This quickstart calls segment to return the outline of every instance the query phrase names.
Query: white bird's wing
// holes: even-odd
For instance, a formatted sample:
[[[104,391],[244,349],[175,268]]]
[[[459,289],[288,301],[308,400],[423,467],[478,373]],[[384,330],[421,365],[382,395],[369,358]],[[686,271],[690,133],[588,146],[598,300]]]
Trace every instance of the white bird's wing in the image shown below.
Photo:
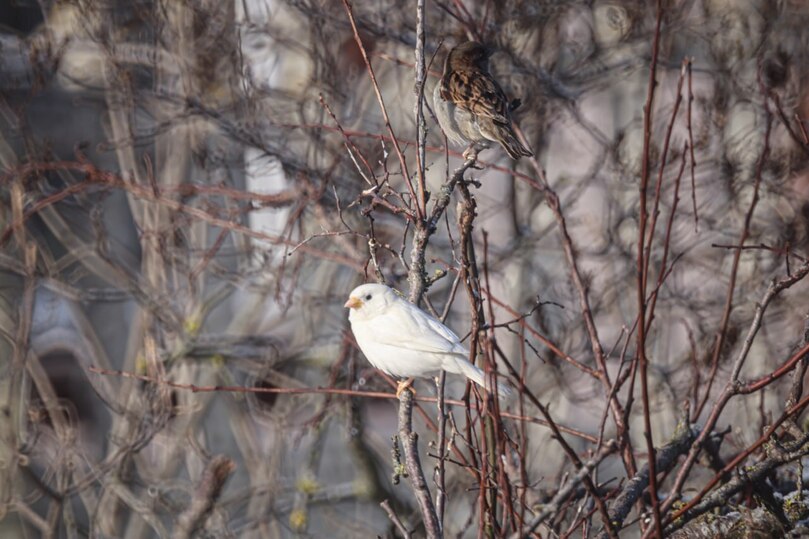
[[[392,305],[386,312],[367,321],[376,341],[410,350],[429,353],[442,353],[467,355],[468,351],[461,343],[459,337],[447,327],[415,306],[405,300],[401,300]]]

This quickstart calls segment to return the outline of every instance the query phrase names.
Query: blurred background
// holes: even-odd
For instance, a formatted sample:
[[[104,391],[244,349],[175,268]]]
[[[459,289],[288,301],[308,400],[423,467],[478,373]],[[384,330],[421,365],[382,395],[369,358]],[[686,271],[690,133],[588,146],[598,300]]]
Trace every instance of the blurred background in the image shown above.
[[[391,436],[396,432],[396,401],[334,394],[194,392],[91,368],[203,386],[282,388],[324,387],[392,392],[391,384],[367,364],[351,337],[343,304],[353,286],[379,278],[405,292],[414,230],[395,208],[412,206],[397,156],[344,3],[330,0],[6,0],[0,4],[0,535],[4,537],[393,537],[397,531],[378,503],[386,499],[418,537],[420,516],[408,483],[392,484]],[[646,452],[639,382],[635,382],[639,181],[647,168],[649,212],[658,222],[648,242],[649,286],[656,302],[646,335],[652,435],[657,446],[668,441],[686,409],[692,424],[703,422],[743,352],[745,381],[772,371],[803,345],[809,286],[800,280],[768,305],[761,330],[748,343],[746,336],[770,281],[789,275],[809,257],[809,149],[804,120],[809,113],[809,8],[800,0],[665,0],[663,6],[648,153],[644,146],[644,114],[658,13],[652,2],[625,0],[558,1],[430,0],[426,1],[426,181],[433,200],[461,160],[461,147],[449,147],[429,109],[448,49],[471,38],[492,46],[491,70],[509,97],[523,101],[513,116],[537,157],[513,162],[498,148],[481,152],[482,169],[466,172],[477,204],[474,238],[494,325],[522,319],[494,330],[504,355],[524,371],[524,381],[558,423],[587,434],[565,438],[586,461],[621,428],[607,404],[609,386],[562,357],[598,370],[594,331],[625,412],[629,444],[642,465]],[[415,1],[354,2],[354,18],[411,176],[417,168],[414,78],[417,14]],[[575,470],[545,425],[504,418],[520,463],[510,482],[527,518],[551,498]],[[451,202],[427,248],[428,303],[462,337],[469,334],[474,312],[460,286],[459,209]],[[725,408],[715,430],[726,431],[719,460],[747,448],[783,410],[791,383],[785,378]],[[452,460],[446,470],[445,536],[472,537],[479,535],[478,480]],[[598,516],[576,528],[594,502],[583,492],[537,534],[545,538],[598,532]],[[601,461],[596,477],[607,493],[627,477],[626,460],[616,453]],[[437,436],[416,413],[425,473],[432,489]],[[449,422],[461,452],[474,453],[480,441],[465,439],[466,413],[461,407]],[[701,461],[688,477],[692,495],[718,470]],[[448,377],[447,398],[465,394],[464,380]],[[546,204],[545,180],[559,198],[558,216]],[[621,534],[621,538],[641,536],[637,513]],[[522,416],[539,417],[535,407],[502,404]],[[420,396],[435,394],[427,380],[416,384]],[[435,406],[427,402],[424,415],[435,419]]]

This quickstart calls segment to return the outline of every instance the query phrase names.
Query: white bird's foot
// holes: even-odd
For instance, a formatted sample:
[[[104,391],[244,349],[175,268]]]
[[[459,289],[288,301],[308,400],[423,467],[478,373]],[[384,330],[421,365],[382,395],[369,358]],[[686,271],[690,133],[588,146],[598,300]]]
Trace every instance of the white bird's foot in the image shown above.
[[[397,387],[396,396],[398,399],[405,390],[409,390],[415,395],[416,392],[412,385],[414,383],[414,379],[412,377],[405,380],[399,381]]]

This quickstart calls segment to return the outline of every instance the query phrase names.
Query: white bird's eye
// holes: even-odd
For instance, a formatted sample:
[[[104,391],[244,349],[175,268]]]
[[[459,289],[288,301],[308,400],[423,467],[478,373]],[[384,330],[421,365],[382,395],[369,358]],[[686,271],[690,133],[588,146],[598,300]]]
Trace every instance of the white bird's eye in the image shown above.
[[[365,297],[366,302],[367,301],[371,300],[372,297],[371,294],[367,294]]]

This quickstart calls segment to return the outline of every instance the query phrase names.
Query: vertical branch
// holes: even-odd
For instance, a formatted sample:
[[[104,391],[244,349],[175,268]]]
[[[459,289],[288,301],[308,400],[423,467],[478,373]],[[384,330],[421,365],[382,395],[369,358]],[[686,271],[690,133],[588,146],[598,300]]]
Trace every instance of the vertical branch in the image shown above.
[[[643,157],[639,191],[640,202],[639,207],[639,219],[637,265],[638,278],[637,289],[638,313],[636,363],[639,365],[643,407],[644,433],[647,447],[649,476],[649,490],[654,519],[655,534],[659,539],[663,538],[659,501],[657,497],[657,485],[655,451],[652,435],[648,383],[648,359],[646,355],[646,283],[647,275],[645,271],[651,252],[644,253],[644,242],[648,217],[646,194],[650,172],[650,153],[653,105],[656,86],[656,75],[662,18],[662,1],[657,0],[657,18],[653,44],[647,98],[644,108],[644,126]]]
[[[409,293],[408,297],[409,301],[417,305],[420,301],[426,289],[427,276],[426,271],[426,251],[429,238],[431,232],[426,223],[423,219],[417,218],[416,222],[412,247],[411,252],[411,265],[408,273]]]
[[[20,433],[15,431],[20,427],[19,419],[21,414],[11,412],[19,412],[20,403],[28,403],[27,399],[20,398],[24,388],[23,379],[25,373],[29,368],[27,364],[30,348],[31,332],[33,321],[35,293],[37,281],[36,276],[37,248],[36,243],[27,239],[27,234],[21,229],[16,236],[19,242],[19,248],[22,252],[25,273],[22,292],[17,311],[17,326],[14,338],[10,377],[9,396],[14,395],[15,399],[7,401],[10,406],[4,411],[8,415],[6,419],[14,418],[9,423],[14,425],[13,432],[21,438]],[[22,196],[13,198],[22,203]],[[17,202],[12,202],[12,206],[17,206]],[[13,186],[19,186],[16,182]],[[16,192],[15,188],[12,192]]]
[[[690,156],[691,190],[691,194],[694,217],[695,231],[698,231],[699,220],[697,206],[695,180],[695,172],[696,162],[694,148],[694,141],[692,125],[692,103],[694,100],[692,85],[692,68],[693,58],[689,58],[687,61],[688,86],[687,122]]]
[[[436,470],[436,511],[439,525],[442,531],[444,527],[444,512],[446,499],[445,480],[445,468],[446,426],[447,418],[445,406],[445,397],[444,392],[446,372],[442,371],[437,378],[436,382],[438,421],[438,464]]]
[[[528,159],[541,181],[541,190],[545,197],[545,202],[551,210],[557,223],[565,257],[573,284],[578,294],[580,307],[595,360],[598,367],[598,376],[606,395],[609,395],[609,404],[621,443],[622,456],[625,468],[630,475],[634,475],[637,471],[630,439],[628,423],[624,420],[628,415],[614,392],[607,367],[605,354],[599,338],[592,311],[588,294],[588,288],[582,276],[577,259],[577,252],[568,230],[566,221],[558,196],[548,183],[542,168],[535,156]]]
[[[788,397],[785,403],[786,408],[790,408],[799,402],[803,394],[804,386],[804,377],[809,366],[809,355],[804,355],[792,376],[792,383]],[[803,346],[809,345],[809,314],[804,313],[805,319],[804,324]],[[799,428],[794,421],[791,421],[794,426]]]
[[[652,249],[658,216],[664,175],[669,154],[671,147],[671,139],[679,110],[682,100],[682,89],[686,73],[686,60],[682,65],[681,71],[676,90],[676,96],[670,119],[664,140],[662,152],[658,169],[658,174],[655,189],[654,204],[650,216],[650,222],[646,236],[646,240],[645,257],[643,271],[643,283],[648,283]],[[646,328],[647,334],[654,317],[654,310],[649,308],[646,323]],[[661,268],[660,274],[665,274],[665,268]],[[657,294],[657,289],[653,293]]]
[[[476,201],[470,192],[466,182],[462,181],[458,185],[463,198],[463,206],[461,212],[459,226],[461,230],[462,276],[472,312],[472,326],[470,332],[470,354],[469,361],[475,365],[480,347],[480,331],[486,322],[481,300],[482,296],[472,234],[476,212]],[[496,505],[497,500],[496,494],[487,488],[487,480],[493,468],[495,449],[492,445],[492,423],[491,416],[487,415],[485,419],[483,442],[483,447],[486,452],[481,458],[480,489],[480,501],[482,508],[480,517],[491,535],[494,531],[497,510]],[[488,517],[489,521],[485,522]]]
[[[470,158],[454,171],[452,176],[442,188],[436,198],[429,217],[422,219],[417,217],[413,219],[415,223],[415,230],[411,255],[411,263],[408,275],[410,290],[408,299],[413,303],[418,304],[427,286],[427,278],[425,266],[426,261],[425,257],[427,245],[430,237],[435,231],[441,218],[450,202],[452,194],[457,184],[463,181],[463,177],[466,171],[475,164],[475,160]]]
[[[666,269],[670,249],[671,237],[675,215],[679,202],[679,191],[682,177],[684,173],[688,148],[687,141],[684,145],[680,168],[675,180],[675,184],[671,208],[665,232],[665,236],[663,244],[663,253],[658,274],[657,284],[651,295],[648,312],[649,312],[646,328],[647,333],[652,322],[659,292],[668,273]]]
[[[502,498],[504,507],[502,529],[508,529],[509,519],[516,515],[511,494],[511,487],[503,466],[503,460],[497,456],[507,454],[505,439],[500,412],[498,377],[494,350],[497,345],[495,332],[496,322],[493,306],[493,302],[489,299],[487,303],[488,317],[488,333],[486,341],[485,370],[486,387],[490,389],[489,394],[494,397],[489,397],[484,408],[487,412],[487,432],[489,447],[490,464],[495,485],[493,495],[499,490],[503,494]],[[484,228],[483,233],[483,240],[484,258],[483,262],[485,286],[490,298],[492,296],[489,270],[488,252],[489,254],[488,234]]]
[[[438,519],[423,471],[418,452],[418,434],[412,428],[413,395],[411,391],[406,390],[401,392],[399,399],[399,411],[398,415],[399,427],[399,438],[401,442],[405,458],[405,464],[410,482],[414,492],[423,520],[426,534],[428,538],[438,538],[442,536]]]
[[[738,377],[754,337],[760,326],[764,309],[774,295],[781,291],[771,285],[763,300],[758,304],[756,316],[740,353],[736,360],[730,377],[723,392],[717,399],[699,435],[693,444],[677,475],[669,496],[663,506],[663,512],[667,512],[678,498],[688,476],[702,448],[703,444],[716,424],[722,411],[731,397],[738,391]],[[749,229],[753,214],[759,198],[759,191],[765,164],[770,152],[770,140],[772,124],[772,115],[765,101],[766,123],[764,137],[764,147],[757,163],[753,197],[748,208],[734,259],[723,321],[723,331],[716,337],[723,340],[732,300],[741,249],[749,233]],[[709,396],[710,388],[716,373],[716,365],[713,365],[710,378],[703,400],[693,417],[698,417]],[[718,359],[716,349],[713,356]],[[794,279],[794,274],[790,279]]]
[[[577,470],[577,476],[583,484],[586,490],[593,499],[600,514],[604,525],[604,532],[609,538],[618,539],[616,528],[608,512],[604,499],[598,492],[590,473],[596,466],[597,462],[590,466],[584,464],[576,453],[563,437],[562,432],[549,413],[547,406],[543,405],[525,384],[520,383],[518,390],[523,395],[538,409],[553,432],[552,438],[556,441]],[[528,537],[549,515],[542,511],[525,524],[525,528],[519,536]],[[512,371],[512,377],[521,382],[519,375]],[[513,534],[511,539],[516,539],[517,534]],[[604,447],[602,451],[608,449]]]
[[[415,90],[416,94],[415,111],[417,150],[417,172],[419,199],[415,202],[420,208],[419,215],[426,215],[426,207],[427,201],[425,177],[426,142],[426,125],[424,113],[424,93],[426,74],[425,55],[424,51],[425,43],[425,0],[417,0],[417,21],[415,58],[416,56]]]
[[[410,287],[409,300],[415,304],[419,303],[426,287],[426,275],[425,262],[426,244],[435,227],[430,225],[432,220],[427,218],[427,198],[425,174],[426,146],[426,125],[423,108],[424,102],[424,88],[426,76],[426,70],[424,49],[425,43],[425,0],[417,0],[417,21],[415,57],[416,61],[415,80],[415,114],[417,149],[417,166],[418,198],[413,201],[416,208],[415,230],[413,246],[411,253],[411,267],[408,278]]]
[[[518,533],[521,537],[524,532],[526,504],[529,481],[526,466],[526,449],[529,443],[526,426],[525,422],[521,422],[518,428],[519,443],[518,448],[519,463],[520,485],[521,489],[518,501],[519,511],[519,522]],[[525,335],[525,324],[521,323],[519,327],[520,361],[519,381],[520,385],[524,385],[527,373],[526,342]],[[525,395],[521,390],[518,394],[518,412],[521,416],[525,414]]]
[[[411,264],[408,273],[409,289],[409,300],[417,306],[426,288],[427,280],[425,265],[426,250],[430,236],[435,229],[435,224],[449,202],[449,194],[457,179],[448,186],[450,190],[446,197],[436,202],[432,215],[428,219],[426,207],[427,200],[424,171],[425,167],[426,126],[423,112],[424,84],[426,73],[424,54],[425,31],[424,26],[424,0],[417,0],[418,24],[417,28],[416,63],[416,99],[415,110],[418,146],[417,157],[419,198],[415,196],[403,157],[393,134],[371,67],[364,50],[362,52],[371,75],[388,128],[400,158],[415,209],[414,216],[415,230],[411,253]],[[439,471],[437,500],[439,512],[433,502],[418,455],[418,436],[412,429],[412,416],[413,396],[410,391],[403,391],[400,395],[399,420],[399,435],[405,455],[405,462],[410,480],[423,519],[427,537],[441,537],[445,498],[443,460],[445,424],[446,418],[443,408],[443,373],[439,385]],[[362,47],[348,0],[344,0],[358,44]]]

